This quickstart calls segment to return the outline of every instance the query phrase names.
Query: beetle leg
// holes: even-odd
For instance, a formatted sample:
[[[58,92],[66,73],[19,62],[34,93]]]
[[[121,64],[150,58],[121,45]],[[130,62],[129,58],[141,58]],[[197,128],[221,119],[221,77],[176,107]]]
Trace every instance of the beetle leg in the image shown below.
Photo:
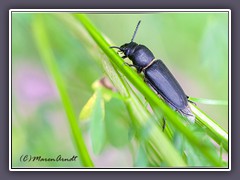
[[[162,131],[164,132],[166,125],[166,121],[164,117],[163,118],[163,122]]]
[[[110,48],[120,49],[120,47],[114,46],[110,46]]]
[[[128,65],[128,66],[136,68],[137,72],[137,73],[141,73],[142,71],[142,69],[137,66],[133,64],[131,64],[124,62],[124,64]]]
[[[195,105],[196,106],[198,105],[194,102],[190,100],[187,101]]]
[[[129,66],[132,67],[136,67],[132,64],[130,64],[126,62],[124,62],[124,64]]]
[[[142,72],[142,68],[140,68],[136,67],[138,75],[139,74]]]
[[[189,101],[189,96],[186,96],[188,101],[189,102],[195,105],[196,106],[198,105],[194,102],[190,100]]]

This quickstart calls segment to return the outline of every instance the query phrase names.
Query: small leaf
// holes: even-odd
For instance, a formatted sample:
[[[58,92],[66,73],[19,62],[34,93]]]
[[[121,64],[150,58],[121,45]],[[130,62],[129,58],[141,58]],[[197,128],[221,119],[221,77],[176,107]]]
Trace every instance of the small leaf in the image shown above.
[[[79,118],[80,120],[84,120],[89,119],[91,113],[94,105],[96,102],[96,93],[94,93],[90,98],[83,108],[81,112],[80,113]]]
[[[184,147],[184,151],[186,155],[188,164],[190,166],[213,166],[213,164],[204,156],[202,156],[198,148],[197,148],[189,143],[189,141],[185,140],[183,141]],[[195,131],[195,135],[200,139],[201,139],[202,145],[202,147],[212,154],[213,157],[214,155],[216,159],[219,159],[219,156],[217,151],[216,150],[216,149],[210,140],[209,136],[203,131],[197,127],[195,126],[190,127],[190,126],[188,127],[194,131]],[[221,160],[218,161],[221,162]]]
[[[91,122],[90,126],[90,130],[92,145],[93,151],[95,154],[99,154],[102,150],[105,143],[106,138],[105,129],[105,123],[104,119],[105,117],[105,113],[104,100],[103,100],[101,91],[100,89],[96,91],[96,99],[93,104],[91,113],[90,118]]]
[[[125,101],[123,100],[125,100],[123,96],[117,92],[115,92],[111,90],[104,88],[102,88],[103,97],[105,101],[109,102],[112,98],[116,98],[117,99]]]
[[[106,131],[108,142],[115,147],[122,147],[125,145],[129,142],[128,133],[128,129],[129,127],[128,122],[130,121],[123,102],[121,100],[114,98],[107,102],[106,105],[106,110],[107,108],[106,117]]]

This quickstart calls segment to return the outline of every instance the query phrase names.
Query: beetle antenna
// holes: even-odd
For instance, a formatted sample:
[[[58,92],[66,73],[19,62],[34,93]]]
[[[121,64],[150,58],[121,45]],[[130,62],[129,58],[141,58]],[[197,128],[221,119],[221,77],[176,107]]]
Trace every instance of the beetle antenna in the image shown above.
[[[120,49],[120,47],[114,46],[110,46],[110,48],[113,48]]]
[[[137,25],[132,38],[131,41],[132,43],[134,39],[137,32],[139,26],[141,22],[141,20],[140,20]]]

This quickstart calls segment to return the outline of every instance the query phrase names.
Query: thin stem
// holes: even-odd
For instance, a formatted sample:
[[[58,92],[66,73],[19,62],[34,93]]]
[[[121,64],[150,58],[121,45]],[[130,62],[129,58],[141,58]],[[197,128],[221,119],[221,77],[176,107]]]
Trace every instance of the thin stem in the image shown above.
[[[78,126],[77,119],[74,113],[72,105],[69,97],[62,77],[57,65],[54,55],[52,51],[52,47],[50,45],[45,27],[45,25],[41,15],[40,15],[35,18],[33,25],[33,31],[38,49],[46,66],[51,74],[55,82],[59,92],[65,111],[67,115],[71,131],[72,131],[73,138],[79,154],[82,165],[88,167],[93,167],[94,165],[91,159],[86,146],[80,129]]]

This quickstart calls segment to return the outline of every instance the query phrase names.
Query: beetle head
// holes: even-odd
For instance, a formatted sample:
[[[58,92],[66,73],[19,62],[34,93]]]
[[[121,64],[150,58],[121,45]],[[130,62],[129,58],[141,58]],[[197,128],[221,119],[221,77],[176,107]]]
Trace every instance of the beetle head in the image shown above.
[[[138,44],[134,42],[129,42],[131,43],[126,43],[119,47],[115,46],[111,46],[110,48],[114,48],[119,49],[119,52],[123,52],[126,58],[127,57],[128,57],[133,53],[135,48]]]
[[[120,46],[119,50],[123,52],[125,55],[125,56],[129,57],[133,52],[135,48],[138,44],[134,42],[129,42],[131,43],[127,43],[121,46]]]
[[[139,21],[135,29],[134,33],[130,42],[130,43],[123,44],[123,45],[119,47],[115,46],[111,46],[111,48],[115,48],[120,50],[119,51],[124,53],[126,55],[123,57],[127,57],[131,56],[131,55],[134,51],[135,48],[138,44],[134,42],[133,41],[135,37],[139,26],[141,22],[142,21]]]

